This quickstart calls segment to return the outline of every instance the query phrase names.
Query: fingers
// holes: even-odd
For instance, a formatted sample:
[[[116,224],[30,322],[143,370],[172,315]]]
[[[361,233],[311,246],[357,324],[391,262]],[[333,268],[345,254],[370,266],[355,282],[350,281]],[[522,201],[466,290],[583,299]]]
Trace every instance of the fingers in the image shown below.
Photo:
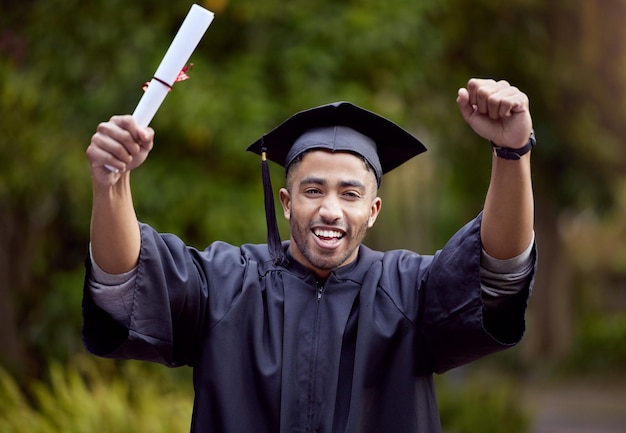
[[[497,81],[489,79],[471,79],[468,83],[467,87],[468,97],[468,104],[474,108],[479,113],[485,115],[494,120],[503,119],[524,111],[528,109],[528,100],[527,96],[514,86],[511,86],[506,80]]]
[[[528,96],[504,80],[499,81],[474,78],[468,81],[466,88],[461,88],[458,92],[457,103],[464,119],[478,135],[503,147],[519,148],[527,142],[532,126],[532,120],[530,114]]]

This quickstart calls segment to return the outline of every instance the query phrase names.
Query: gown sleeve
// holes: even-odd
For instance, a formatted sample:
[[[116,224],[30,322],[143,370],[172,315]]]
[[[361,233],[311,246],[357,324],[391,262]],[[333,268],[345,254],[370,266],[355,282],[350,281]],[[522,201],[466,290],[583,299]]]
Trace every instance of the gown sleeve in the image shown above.
[[[533,264],[520,290],[497,303],[497,307],[485,308],[480,276],[480,264],[482,249],[480,237],[481,214],[455,234],[443,248],[435,254],[428,272],[421,286],[421,324],[433,371],[440,373],[517,344],[521,339],[525,330],[525,321],[524,316],[536,269],[536,249],[533,244],[531,253]]]
[[[217,241],[202,252],[186,245],[175,235],[159,234],[148,225],[140,224],[141,246],[135,279],[129,326],[122,325],[94,302],[89,285],[88,277],[91,272],[91,261],[87,258],[86,265],[87,269],[83,293],[83,342],[88,351],[99,356],[124,359],[136,359],[161,363],[173,367],[183,365],[193,365],[197,356],[196,349],[207,328],[223,315],[241,290],[242,282],[246,267],[240,249]]]

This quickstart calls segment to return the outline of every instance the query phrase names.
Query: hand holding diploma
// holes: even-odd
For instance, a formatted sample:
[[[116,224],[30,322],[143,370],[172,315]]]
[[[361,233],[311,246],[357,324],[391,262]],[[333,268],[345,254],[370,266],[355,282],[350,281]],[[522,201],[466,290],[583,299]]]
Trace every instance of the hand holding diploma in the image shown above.
[[[121,116],[112,116],[110,120],[99,124],[86,153],[89,163],[93,182],[109,187],[117,183],[124,173],[129,172],[143,163],[152,149],[153,145],[154,130],[149,127],[141,128],[130,114]]]
[[[187,15],[135,109],[132,116],[113,116],[109,122],[100,124],[87,151],[93,176],[97,170],[104,171],[97,176],[101,182],[111,185],[118,181],[120,172],[131,170],[142,163],[151,149],[154,131],[148,126],[177,79],[183,68],[213,20],[214,13],[194,4]]]

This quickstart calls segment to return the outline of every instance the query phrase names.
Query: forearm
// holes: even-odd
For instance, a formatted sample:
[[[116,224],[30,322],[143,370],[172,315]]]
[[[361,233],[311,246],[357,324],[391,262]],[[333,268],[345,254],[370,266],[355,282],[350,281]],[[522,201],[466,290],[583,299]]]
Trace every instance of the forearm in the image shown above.
[[[136,266],[138,260],[140,247],[140,234],[137,220],[133,205],[130,184],[130,172],[125,172],[113,186],[106,186],[94,181],[93,192],[93,200],[91,224],[91,246],[93,259],[103,271],[113,274],[119,274],[127,272]]]
[[[533,237],[534,219],[534,206],[530,165],[530,153],[526,153],[520,160],[507,160],[493,156],[493,161],[491,179],[485,203],[481,231],[481,241],[486,252],[491,256],[497,259],[507,259],[517,256],[527,248]]]

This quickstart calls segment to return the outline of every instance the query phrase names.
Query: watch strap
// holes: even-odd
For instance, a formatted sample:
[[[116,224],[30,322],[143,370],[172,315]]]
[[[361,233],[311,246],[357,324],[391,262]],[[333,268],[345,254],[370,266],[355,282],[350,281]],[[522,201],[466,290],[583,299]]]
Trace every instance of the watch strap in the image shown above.
[[[531,132],[529,139],[525,146],[517,149],[510,148],[506,147],[502,147],[498,146],[490,140],[489,141],[496,156],[503,159],[512,160],[518,160],[527,153],[536,145],[536,141],[534,131]]]

